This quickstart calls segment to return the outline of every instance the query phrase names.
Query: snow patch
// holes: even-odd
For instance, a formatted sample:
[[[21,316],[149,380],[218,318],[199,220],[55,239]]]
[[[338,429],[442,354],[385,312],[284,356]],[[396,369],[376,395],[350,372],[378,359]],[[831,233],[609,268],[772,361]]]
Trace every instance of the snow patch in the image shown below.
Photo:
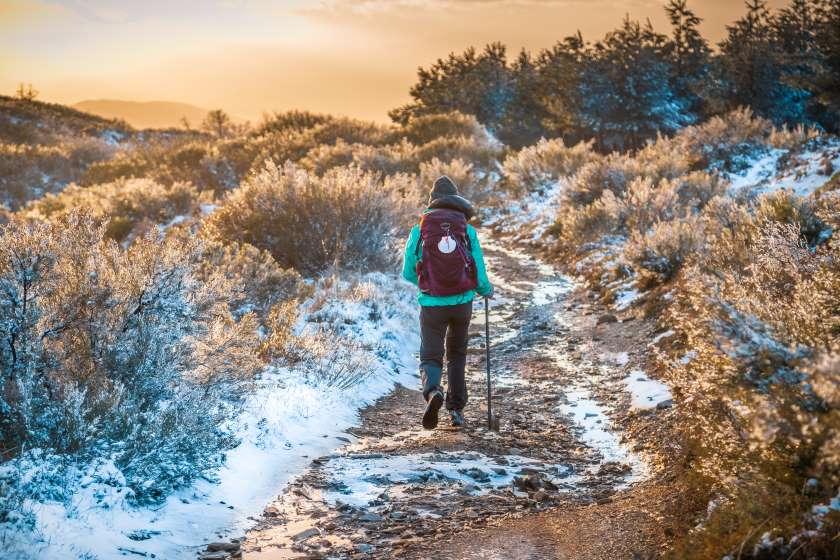
[[[623,382],[628,391],[631,395],[631,408],[638,410],[647,410],[655,408],[660,404],[673,398],[668,386],[659,381],[649,378],[645,372],[641,370],[633,370],[628,376],[624,378]]]
[[[339,502],[358,507],[367,507],[376,504],[383,492],[391,498],[397,497],[411,485],[422,485],[425,489],[430,484],[441,486],[453,492],[462,490],[474,495],[483,495],[491,490],[508,487],[524,467],[546,473],[550,481],[560,487],[573,488],[572,484],[578,480],[569,466],[557,465],[546,465],[536,460],[514,455],[492,458],[479,453],[443,452],[442,453],[399,455],[362,454],[350,455],[331,460],[329,464],[329,482],[331,489],[325,493],[326,500],[333,505]]]
[[[178,491],[154,507],[131,507],[120,469],[105,460],[91,466],[68,500],[41,497],[42,502],[27,502],[35,518],[35,532],[0,529],[0,539],[8,553],[41,559],[90,558],[106,559],[135,554],[173,559],[194,557],[202,542],[225,537],[239,537],[253,524],[252,520],[313,457],[329,454],[348,441],[343,432],[358,422],[358,410],[391,391],[395,383],[417,385],[415,352],[420,344],[414,328],[416,309],[413,287],[376,272],[360,278],[351,291],[343,280],[329,290],[322,290],[313,297],[329,300],[318,309],[320,321],[327,317],[342,326],[341,334],[367,349],[372,367],[360,384],[343,390],[294,368],[267,368],[256,382],[256,390],[248,399],[236,433],[242,443],[227,453],[224,466],[215,474]],[[308,306],[304,306],[304,323]]]
[[[787,150],[775,149],[758,156],[743,174],[731,174],[727,177],[730,182],[729,192],[734,195],[744,192],[757,195],[783,189],[787,189],[800,196],[807,196],[826,183],[831,177],[825,174],[826,166],[835,172],[840,168],[840,142],[832,141],[820,147],[807,150],[800,153],[793,153]]]
[[[621,311],[625,310],[635,303],[640,297],[642,294],[633,288],[626,288],[616,293],[614,303],[614,307],[617,311]]]

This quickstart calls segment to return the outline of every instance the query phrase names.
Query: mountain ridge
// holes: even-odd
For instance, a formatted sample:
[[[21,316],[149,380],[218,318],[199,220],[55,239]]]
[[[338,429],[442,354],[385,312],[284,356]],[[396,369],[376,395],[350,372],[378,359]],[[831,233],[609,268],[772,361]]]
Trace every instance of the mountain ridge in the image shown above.
[[[184,117],[189,123],[190,127],[197,128],[210,110],[187,103],[171,101],[156,100],[148,101],[138,101],[114,99],[86,99],[71,105],[73,108],[103,117],[120,119],[124,120],[136,128],[182,128]],[[237,122],[245,120],[235,116],[230,117]]]

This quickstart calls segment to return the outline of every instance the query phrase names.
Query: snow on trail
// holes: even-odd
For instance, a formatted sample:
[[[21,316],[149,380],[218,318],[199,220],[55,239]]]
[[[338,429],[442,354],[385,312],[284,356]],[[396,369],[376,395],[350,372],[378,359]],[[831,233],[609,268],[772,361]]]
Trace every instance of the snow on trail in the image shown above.
[[[178,492],[156,508],[132,508],[115,492],[106,463],[69,505],[32,503],[42,540],[28,543],[40,558],[86,557],[104,559],[135,555],[173,559],[193,557],[207,542],[239,537],[256,524],[267,503],[310,469],[313,459],[326,456],[329,463],[323,489],[313,493],[319,508],[364,507],[370,516],[383,514],[396,502],[413,499],[419,488],[439,499],[468,499],[489,494],[498,502],[510,487],[515,498],[529,495],[517,489],[513,479],[533,472],[559,492],[585,492],[604,464],[628,465],[617,488],[641,479],[646,473],[644,461],[625,446],[610,420],[610,410],[591,390],[598,381],[594,364],[570,359],[569,351],[547,339],[532,347],[527,346],[536,331],[533,321],[564,322],[563,302],[575,284],[550,266],[522,252],[490,241],[487,246],[489,268],[499,296],[490,303],[494,357],[507,348],[546,358],[573,381],[527,379],[512,368],[494,368],[494,386],[500,394],[507,390],[550,395],[560,391],[560,401],[537,412],[506,410],[508,421],[515,411],[527,416],[527,424],[551,426],[571,422],[575,438],[592,451],[597,461],[583,466],[546,455],[539,459],[510,447],[508,453],[492,454],[470,449],[434,451],[441,432],[427,432],[416,428],[377,438],[355,438],[345,432],[358,423],[358,410],[392,391],[395,382],[413,388],[418,385],[415,354],[418,344],[413,288],[402,285],[387,294],[386,301],[348,300],[336,297],[319,311],[347,327],[353,339],[371,348],[375,371],[360,384],[347,391],[319,384],[304,373],[283,368],[265,370],[241,420],[240,445],[228,453],[224,467],[212,480],[202,480]],[[662,389],[636,372],[624,388],[640,408],[663,397]],[[394,281],[381,275],[370,275],[371,294]],[[284,529],[305,531],[310,525],[291,515]],[[431,518],[439,514],[433,505],[417,507],[418,516]],[[602,368],[623,367],[627,361],[626,356],[617,356]],[[483,322],[483,301],[476,299],[475,323]],[[480,386],[484,373],[473,367],[471,382]],[[492,443],[498,435],[478,429],[482,439]]]
[[[319,295],[331,300],[317,311],[343,325],[345,335],[370,349],[371,372],[360,384],[344,390],[321,383],[302,372],[283,368],[268,368],[257,382],[257,390],[250,396],[239,424],[240,445],[228,452],[225,464],[213,479],[202,479],[168,497],[163,503],[153,507],[132,507],[125,501],[120,472],[113,464],[105,462],[92,468],[83,486],[68,503],[29,503],[36,517],[36,534],[0,534],[5,550],[19,550],[22,558],[35,557],[41,559],[94,558],[102,560],[130,555],[172,559],[193,558],[204,542],[241,537],[264,508],[315,457],[326,454],[350,441],[345,431],[359,422],[358,410],[391,391],[396,383],[411,385],[417,384],[415,352],[420,343],[415,328],[414,287],[382,274],[367,274],[356,287],[362,295],[353,300],[327,293]]]
[[[468,426],[462,430],[449,430],[444,412],[438,430],[423,431],[418,424],[423,405],[415,382],[399,389],[364,412],[364,422],[352,432],[359,435],[338,451],[314,458],[309,467],[291,482],[284,493],[267,507],[263,519],[247,535],[243,550],[248,558],[348,557],[361,552],[376,558],[425,558],[426,536],[461,530],[476,520],[581,500],[597,500],[644,478],[649,473],[643,458],[629,448],[611,419],[612,405],[602,400],[606,380],[616,392],[628,392],[614,371],[629,364],[628,354],[616,354],[601,362],[582,359],[578,341],[567,326],[575,314],[566,303],[575,284],[552,267],[518,250],[485,239],[488,268],[497,293],[490,306],[491,352],[495,408],[502,424],[500,432],[489,432],[484,424],[483,300],[475,300],[467,380],[471,399],[466,411]]]

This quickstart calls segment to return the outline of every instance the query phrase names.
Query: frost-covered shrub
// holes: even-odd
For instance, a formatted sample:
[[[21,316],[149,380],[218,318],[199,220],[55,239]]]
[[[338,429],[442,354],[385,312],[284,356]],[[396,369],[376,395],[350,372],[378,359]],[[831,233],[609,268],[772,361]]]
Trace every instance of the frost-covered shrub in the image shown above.
[[[273,133],[293,131],[297,132],[312,128],[328,121],[332,118],[328,115],[298,110],[292,110],[290,111],[275,113],[263,119],[263,122],[254,130],[253,135],[260,136],[269,133]]]
[[[694,168],[735,172],[743,170],[757,151],[764,150],[770,145],[769,136],[774,129],[771,122],[761,117],[755,116],[750,108],[742,108],[721,116],[715,116],[701,124],[684,128],[672,140],[686,155],[694,160]]]
[[[79,185],[88,186],[113,182],[121,178],[144,177],[151,174],[155,166],[155,158],[149,157],[141,150],[126,150],[119,152],[111,159],[94,163],[88,167],[78,181]]]
[[[339,139],[334,145],[324,144],[313,147],[300,162],[301,166],[314,173],[320,175],[330,168],[351,165],[354,161],[354,153],[356,146]]]
[[[470,137],[441,137],[416,147],[412,156],[417,163],[436,159],[447,162],[459,159],[472,163],[478,169],[486,171],[494,169],[497,158],[501,155],[502,147],[491,139]]]
[[[624,249],[624,256],[640,277],[640,287],[648,287],[666,282],[674,277],[689,256],[701,249],[703,244],[703,233],[698,226],[700,222],[693,217],[656,223],[646,232],[633,231]]]
[[[315,386],[324,386],[339,389],[348,389],[361,383],[372,373],[374,363],[369,353],[370,348],[353,338],[341,336],[335,328],[328,326],[306,332],[306,336],[300,336],[290,340],[291,348],[286,352],[299,362],[299,369],[307,382]]]
[[[488,140],[488,134],[485,128],[471,115],[466,115],[455,111],[449,113],[433,114],[413,117],[403,126],[394,133],[415,145],[425,144],[442,137],[464,137]]]
[[[372,146],[357,144],[353,150],[353,163],[363,169],[375,173],[380,173],[388,176],[400,173],[418,173],[419,163],[415,156],[416,146],[404,140],[399,143],[385,146]]]
[[[208,239],[203,242],[201,253],[197,257],[195,265],[197,274],[205,281],[220,277],[224,278],[229,287],[229,294],[227,302],[233,315],[237,318],[253,312],[264,322],[276,306],[288,302],[295,302],[310,295],[311,290],[296,271],[281,267],[268,251],[258,249],[248,244],[224,243],[214,240]]]
[[[593,160],[583,166],[564,191],[563,201],[568,204],[577,205],[586,205],[598,199],[605,190],[610,190],[617,196],[622,197],[630,184],[637,178],[645,178],[655,183],[663,179],[676,179],[687,173],[691,164],[669,139],[661,139],[654,143],[646,146],[634,155],[614,153]]]
[[[826,225],[818,218],[816,207],[812,199],[799,196],[788,191],[780,190],[762,196],[758,199],[754,212],[756,221],[760,224],[767,222],[777,222],[795,225],[811,246],[824,240],[824,236],[830,234],[830,230],[826,230]]]
[[[560,137],[552,140],[541,139],[538,143],[510,154],[505,158],[502,168],[505,183],[512,192],[524,192],[528,193],[542,191],[563,177],[571,177],[585,164],[598,157],[592,149],[593,142],[582,142],[572,147],[568,147]]]
[[[71,464],[96,457],[109,457],[124,476],[135,502],[158,501],[174,488],[219,465],[223,452],[235,444],[230,425],[258,368],[256,322],[252,314],[234,319],[226,303],[230,287],[221,276],[201,282],[191,268],[200,244],[172,238],[142,237],[125,249],[106,237],[93,219],[74,214],[50,222],[15,220],[5,227],[0,238],[0,373],[0,407],[3,411],[0,433],[4,456],[12,459],[23,450],[40,449],[68,458]]]
[[[240,137],[221,141],[186,133],[183,137],[175,137],[171,139],[151,139],[141,144],[128,146],[110,159],[98,162],[88,167],[78,183],[85,186],[109,183],[128,178],[149,178],[168,186],[177,183],[190,183],[201,191],[212,191],[219,193],[234,187],[250,168],[258,148]]]
[[[605,190],[599,198],[590,204],[583,206],[576,206],[570,205],[562,207],[557,221],[553,229],[558,238],[560,249],[565,252],[572,254],[584,254],[590,245],[598,242],[601,238],[612,236],[621,231],[627,215],[627,208],[623,201],[610,190]]]
[[[355,167],[329,169],[321,178],[291,163],[281,166],[268,161],[263,170],[252,176],[238,189],[228,194],[217,210],[208,219],[209,232],[220,239],[245,243],[269,251],[281,266],[293,268],[308,275],[316,274],[335,264],[354,269],[373,269],[390,267],[398,253],[394,245],[407,219],[407,204],[397,193],[384,189],[380,177]]]
[[[798,547],[811,551],[831,550],[830,534],[836,533],[840,516],[826,505],[835,499],[840,478],[836,433],[840,430],[837,393],[838,312],[834,303],[840,293],[840,272],[836,239],[809,239],[803,230],[803,216],[817,214],[827,226],[836,227],[840,201],[832,197],[820,201],[819,207],[803,210],[810,204],[785,193],[764,197],[751,214],[713,199],[704,212],[729,221],[733,229],[708,236],[709,251],[697,253],[678,281],[674,305],[669,308],[669,322],[680,333],[686,358],[668,363],[667,368],[673,384],[680,387],[680,424],[693,457],[692,464],[706,490],[725,496],[724,505],[710,515],[703,529],[687,539],[686,550],[701,548],[709,555],[722,555],[745,542],[748,550],[759,539],[752,528],[770,518],[767,529],[777,551],[788,556]],[[829,515],[815,514],[822,506]],[[688,558],[704,557],[687,553]]]
[[[695,172],[676,179],[662,179],[657,184],[646,178],[637,178],[629,186],[624,198],[624,204],[626,208],[626,216],[625,225],[629,232],[645,233],[658,222],[671,221],[687,215],[695,215],[714,197],[723,193],[724,189],[723,185],[716,177],[700,172]]]
[[[335,144],[339,139],[349,144],[356,144],[380,145],[389,143],[393,129],[387,126],[345,117],[332,117],[325,121],[305,130],[303,134],[308,144],[313,147],[323,144]]]
[[[29,217],[51,219],[66,216],[79,209],[84,209],[88,215],[101,222],[107,222],[106,235],[120,242],[137,233],[145,225],[165,225],[177,219],[189,218],[197,212],[203,199],[191,184],[177,182],[168,187],[149,179],[120,179],[114,182],[87,187],[72,185],[57,194],[50,194],[28,205],[25,212]]]
[[[14,144],[0,144],[0,202],[16,210],[28,201],[39,197],[46,193],[58,192],[67,184],[80,179],[88,167],[97,162],[111,157],[113,149],[101,140],[83,137],[66,139],[58,144],[49,146]]]

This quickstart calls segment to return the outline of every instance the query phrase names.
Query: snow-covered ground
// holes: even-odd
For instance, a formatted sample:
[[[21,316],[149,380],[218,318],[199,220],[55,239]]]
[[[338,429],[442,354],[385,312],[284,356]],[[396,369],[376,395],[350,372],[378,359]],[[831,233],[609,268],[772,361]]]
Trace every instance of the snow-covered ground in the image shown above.
[[[562,178],[548,185],[546,188],[530,193],[518,200],[506,200],[505,205],[492,215],[489,219],[488,224],[503,231],[519,241],[531,241],[540,239],[554,222],[556,217],[561,195],[567,184],[567,178]]]
[[[326,494],[325,499],[332,504],[340,502],[359,507],[366,507],[384,493],[393,494],[401,492],[404,486],[416,483],[440,485],[442,494],[447,488],[452,492],[465,492],[475,495],[486,494],[489,490],[508,487],[523,467],[547,473],[554,484],[560,487],[569,487],[580,478],[571,474],[570,467],[563,465],[548,465],[536,460],[516,455],[492,458],[479,453],[444,452],[431,454],[359,455],[347,455],[331,462],[330,479],[333,489]]]
[[[104,559],[136,555],[169,559],[192,558],[203,543],[223,537],[241,537],[265,505],[279,493],[288,481],[315,457],[326,454],[348,441],[343,432],[357,422],[359,409],[391,391],[395,383],[416,384],[415,355],[419,344],[415,327],[414,288],[377,273],[364,276],[354,287],[342,281],[318,292],[305,307],[299,329],[304,332],[326,321],[339,326],[341,335],[365,350],[370,368],[350,389],[341,389],[320,381],[304,369],[268,368],[262,375],[255,393],[250,397],[237,429],[241,443],[227,455],[225,464],[213,480],[201,480],[167,498],[165,502],[154,507],[132,508],[125,499],[126,491],[119,469],[107,461],[91,466],[69,502],[28,503],[37,520],[36,533],[0,533],[0,542],[11,558],[65,559],[69,558]],[[315,300],[321,301],[315,313],[306,312]]]
[[[652,379],[642,370],[632,370],[623,381],[627,390],[631,395],[631,408],[639,410],[645,410],[654,408],[672,399],[671,393],[669,387],[660,381]]]
[[[789,190],[800,196],[807,196],[827,182],[833,173],[840,171],[840,141],[832,140],[821,146],[809,148],[801,153],[794,154],[787,150],[774,149],[756,156],[749,167],[743,172],[726,176],[730,183],[729,192],[735,195],[745,192],[754,195],[785,189]]]

